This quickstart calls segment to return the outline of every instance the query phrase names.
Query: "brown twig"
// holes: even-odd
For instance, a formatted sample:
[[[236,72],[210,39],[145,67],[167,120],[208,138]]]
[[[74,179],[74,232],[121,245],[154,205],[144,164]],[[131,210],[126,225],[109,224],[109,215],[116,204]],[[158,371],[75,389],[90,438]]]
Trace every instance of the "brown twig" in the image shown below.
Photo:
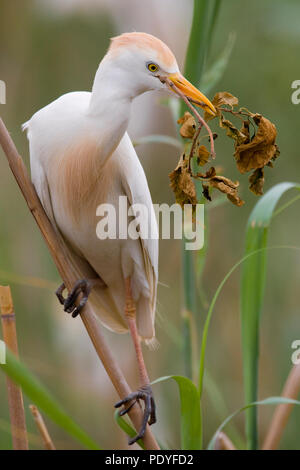
[[[69,291],[79,278],[80,274],[69,260],[63,240],[59,236],[53,227],[43,208],[33,185],[30,180],[29,176],[23,161],[16,148],[1,118],[0,119],[0,142],[8,161],[13,174],[19,186],[29,208],[36,221],[45,240],[62,279]],[[99,323],[88,303],[87,303],[80,316],[100,359],[108,375],[120,398],[123,399],[131,393],[130,388],[121,370],[113,357],[109,347],[106,342]],[[129,415],[136,429],[140,428],[143,416],[141,408],[137,403],[130,410]],[[146,449],[151,450],[160,449],[148,425],[143,440]]]
[[[251,117],[251,114],[249,113],[244,112],[240,111],[235,111],[232,109],[221,107],[218,109],[221,111],[228,112],[238,117],[243,116],[247,116],[249,120],[249,118]]]
[[[244,121],[244,118],[241,116],[245,116],[248,118],[248,122],[250,123],[254,130],[255,132],[255,126],[251,119],[252,115],[252,113],[248,112],[244,112],[240,110],[245,108],[241,108],[239,111],[235,111],[232,109],[220,107],[219,110],[225,112],[227,112],[233,115],[238,118],[242,121]]]
[[[216,438],[215,445],[215,450],[237,450],[236,448],[232,442],[226,434],[222,432],[219,432]]]
[[[46,450],[56,450],[52,440],[50,436],[44,421],[38,409],[35,405],[29,405],[29,408],[32,414],[39,432],[41,436]]]
[[[202,129],[202,125],[200,126],[199,126],[193,138],[193,139],[190,152],[188,166],[189,171],[191,172],[191,161],[194,155],[194,154],[196,147],[197,141]]]
[[[188,98],[179,90],[173,82],[166,77],[160,77],[160,80],[165,83],[180,97],[181,97],[186,104],[193,113],[198,121],[200,126],[200,131],[203,126],[205,127],[209,135],[210,139],[211,151],[211,155],[213,159],[216,157],[214,145],[214,141],[213,134],[210,128],[206,122],[192,105]]]
[[[14,383],[8,376],[6,379],[7,383],[8,399],[11,427],[12,441],[14,450],[28,450],[28,441],[25,418],[23,398],[21,388]],[[3,336],[6,346],[18,357],[18,349],[16,329],[15,316],[12,298],[10,288],[9,286],[0,286],[0,306]]]
[[[281,438],[288,421],[291,412],[294,405],[292,404],[279,404],[276,408],[268,431],[262,448],[264,450],[273,450],[277,449]],[[300,365],[295,365],[291,370],[283,389],[282,396],[283,397],[296,400],[300,392]]]

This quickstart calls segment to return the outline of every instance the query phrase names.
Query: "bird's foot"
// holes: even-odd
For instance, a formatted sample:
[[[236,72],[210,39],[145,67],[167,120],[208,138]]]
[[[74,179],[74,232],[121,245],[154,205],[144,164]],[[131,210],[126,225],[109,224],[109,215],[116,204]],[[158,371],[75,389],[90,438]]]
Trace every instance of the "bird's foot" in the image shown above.
[[[123,410],[119,411],[119,415],[122,416],[129,412],[136,402],[140,400],[144,400],[144,413],[142,423],[139,431],[136,436],[129,440],[129,445],[133,444],[144,436],[147,424],[151,425],[156,422],[156,407],[151,386],[149,385],[145,385],[136,391],[130,394],[125,398],[114,405],[116,409],[123,405],[125,406]]]
[[[64,307],[64,311],[72,314],[72,317],[75,318],[81,311],[85,305],[87,301],[93,286],[94,285],[92,281],[86,279],[82,279],[77,281],[69,294],[66,298],[62,295],[66,287],[64,283],[62,283],[55,293],[59,301]],[[82,295],[80,302],[76,306],[76,302],[78,299],[79,295]]]

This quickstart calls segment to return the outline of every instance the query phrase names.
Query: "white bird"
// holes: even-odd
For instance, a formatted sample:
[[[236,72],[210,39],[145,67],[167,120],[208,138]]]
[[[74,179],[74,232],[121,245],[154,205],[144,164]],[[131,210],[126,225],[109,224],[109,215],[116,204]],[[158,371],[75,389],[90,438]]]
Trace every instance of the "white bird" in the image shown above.
[[[141,340],[151,341],[156,336],[154,327],[158,273],[158,241],[154,239],[99,239],[96,234],[96,228],[99,218],[96,214],[97,207],[103,203],[109,203],[118,209],[119,196],[127,196],[128,206],[138,203],[145,205],[149,214],[154,213],[151,198],[144,172],[127,132],[132,100],[139,95],[150,90],[171,90],[164,78],[174,83],[190,100],[202,103],[202,107],[214,112],[214,108],[208,99],[181,75],[174,55],[162,41],[146,33],[127,33],[112,39],[107,53],[100,64],[95,77],[92,92],[73,92],[65,94],[37,112],[22,127],[27,130],[30,148],[31,177],[45,211],[66,244],[70,259],[80,273],[79,280],[66,300],[62,295],[64,284],[58,289],[57,294],[65,310],[75,317],[84,305],[88,297],[95,313],[106,327],[118,333],[130,331],[136,351],[140,377],[140,388],[115,406],[128,405],[127,411],[135,400],[144,400],[145,405],[143,425],[131,444],[143,436],[148,420],[150,425],[155,421],[155,405],[141,347]],[[76,308],[75,302],[81,294],[81,300]]]

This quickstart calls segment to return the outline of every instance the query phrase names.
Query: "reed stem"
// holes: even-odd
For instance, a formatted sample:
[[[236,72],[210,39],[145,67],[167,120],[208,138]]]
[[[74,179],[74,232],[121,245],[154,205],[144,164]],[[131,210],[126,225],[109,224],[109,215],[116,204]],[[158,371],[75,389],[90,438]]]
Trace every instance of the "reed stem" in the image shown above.
[[[6,378],[8,397],[8,401],[11,425],[11,430],[13,449],[16,450],[28,450],[28,441],[22,392],[21,388],[14,383],[9,377]],[[0,286],[0,303],[1,319],[4,341],[7,347],[18,357],[18,348],[16,328],[15,316],[11,291],[9,286]]]
[[[232,442],[226,434],[222,432],[219,432],[216,438],[215,445],[215,450],[237,450],[236,448]]]
[[[294,405],[292,404],[279,404],[276,408],[268,431],[262,448],[264,450],[276,450],[278,447],[285,428]],[[300,364],[294,366],[291,370],[284,386],[282,394],[282,397],[296,400],[300,392]]]
[[[220,0],[194,0],[193,4],[193,17],[188,46],[185,59],[184,72],[185,77],[197,86],[200,84],[203,74],[207,54],[212,40],[214,27],[216,22],[221,2]],[[195,253],[185,250],[185,240],[183,240],[182,247],[182,267],[183,279],[183,305],[182,309],[184,342],[183,340],[184,363],[186,375],[191,379],[193,376],[192,372],[195,367],[191,362],[195,356],[195,352],[192,337],[192,328],[191,317],[197,325],[197,319],[200,315],[197,310],[199,297],[198,295],[197,276],[195,269]],[[191,109],[190,103],[181,96],[183,100],[180,105],[178,118],[182,116],[187,108],[190,108],[195,115],[195,108]],[[195,183],[197,194],[202,194],[202,186],[200,181],[196,180]],[[215,155],[213,138],[212,135],[210,140],[212,157]],[[207,123],[204,124],[202,117],[197,113],[196,117],[199,123],[201,122],[207,129]],[[202,259],[204,265],[205,259],[205,252]]]
[[[41,436],[46,450],[56,450],[47,428],[43,419],[38,409],[35,405],[29,405],[29,408],[32,414],[38,430]]]

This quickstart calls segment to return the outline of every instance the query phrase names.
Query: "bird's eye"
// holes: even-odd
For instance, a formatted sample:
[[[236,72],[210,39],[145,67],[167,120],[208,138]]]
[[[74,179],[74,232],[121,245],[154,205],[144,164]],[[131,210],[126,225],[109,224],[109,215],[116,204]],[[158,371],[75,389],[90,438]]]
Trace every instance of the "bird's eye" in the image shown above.
[[[154,63],[149,63],[148,62],[147,67],[150,72],[156,72],[158,70],[158,66]]]

